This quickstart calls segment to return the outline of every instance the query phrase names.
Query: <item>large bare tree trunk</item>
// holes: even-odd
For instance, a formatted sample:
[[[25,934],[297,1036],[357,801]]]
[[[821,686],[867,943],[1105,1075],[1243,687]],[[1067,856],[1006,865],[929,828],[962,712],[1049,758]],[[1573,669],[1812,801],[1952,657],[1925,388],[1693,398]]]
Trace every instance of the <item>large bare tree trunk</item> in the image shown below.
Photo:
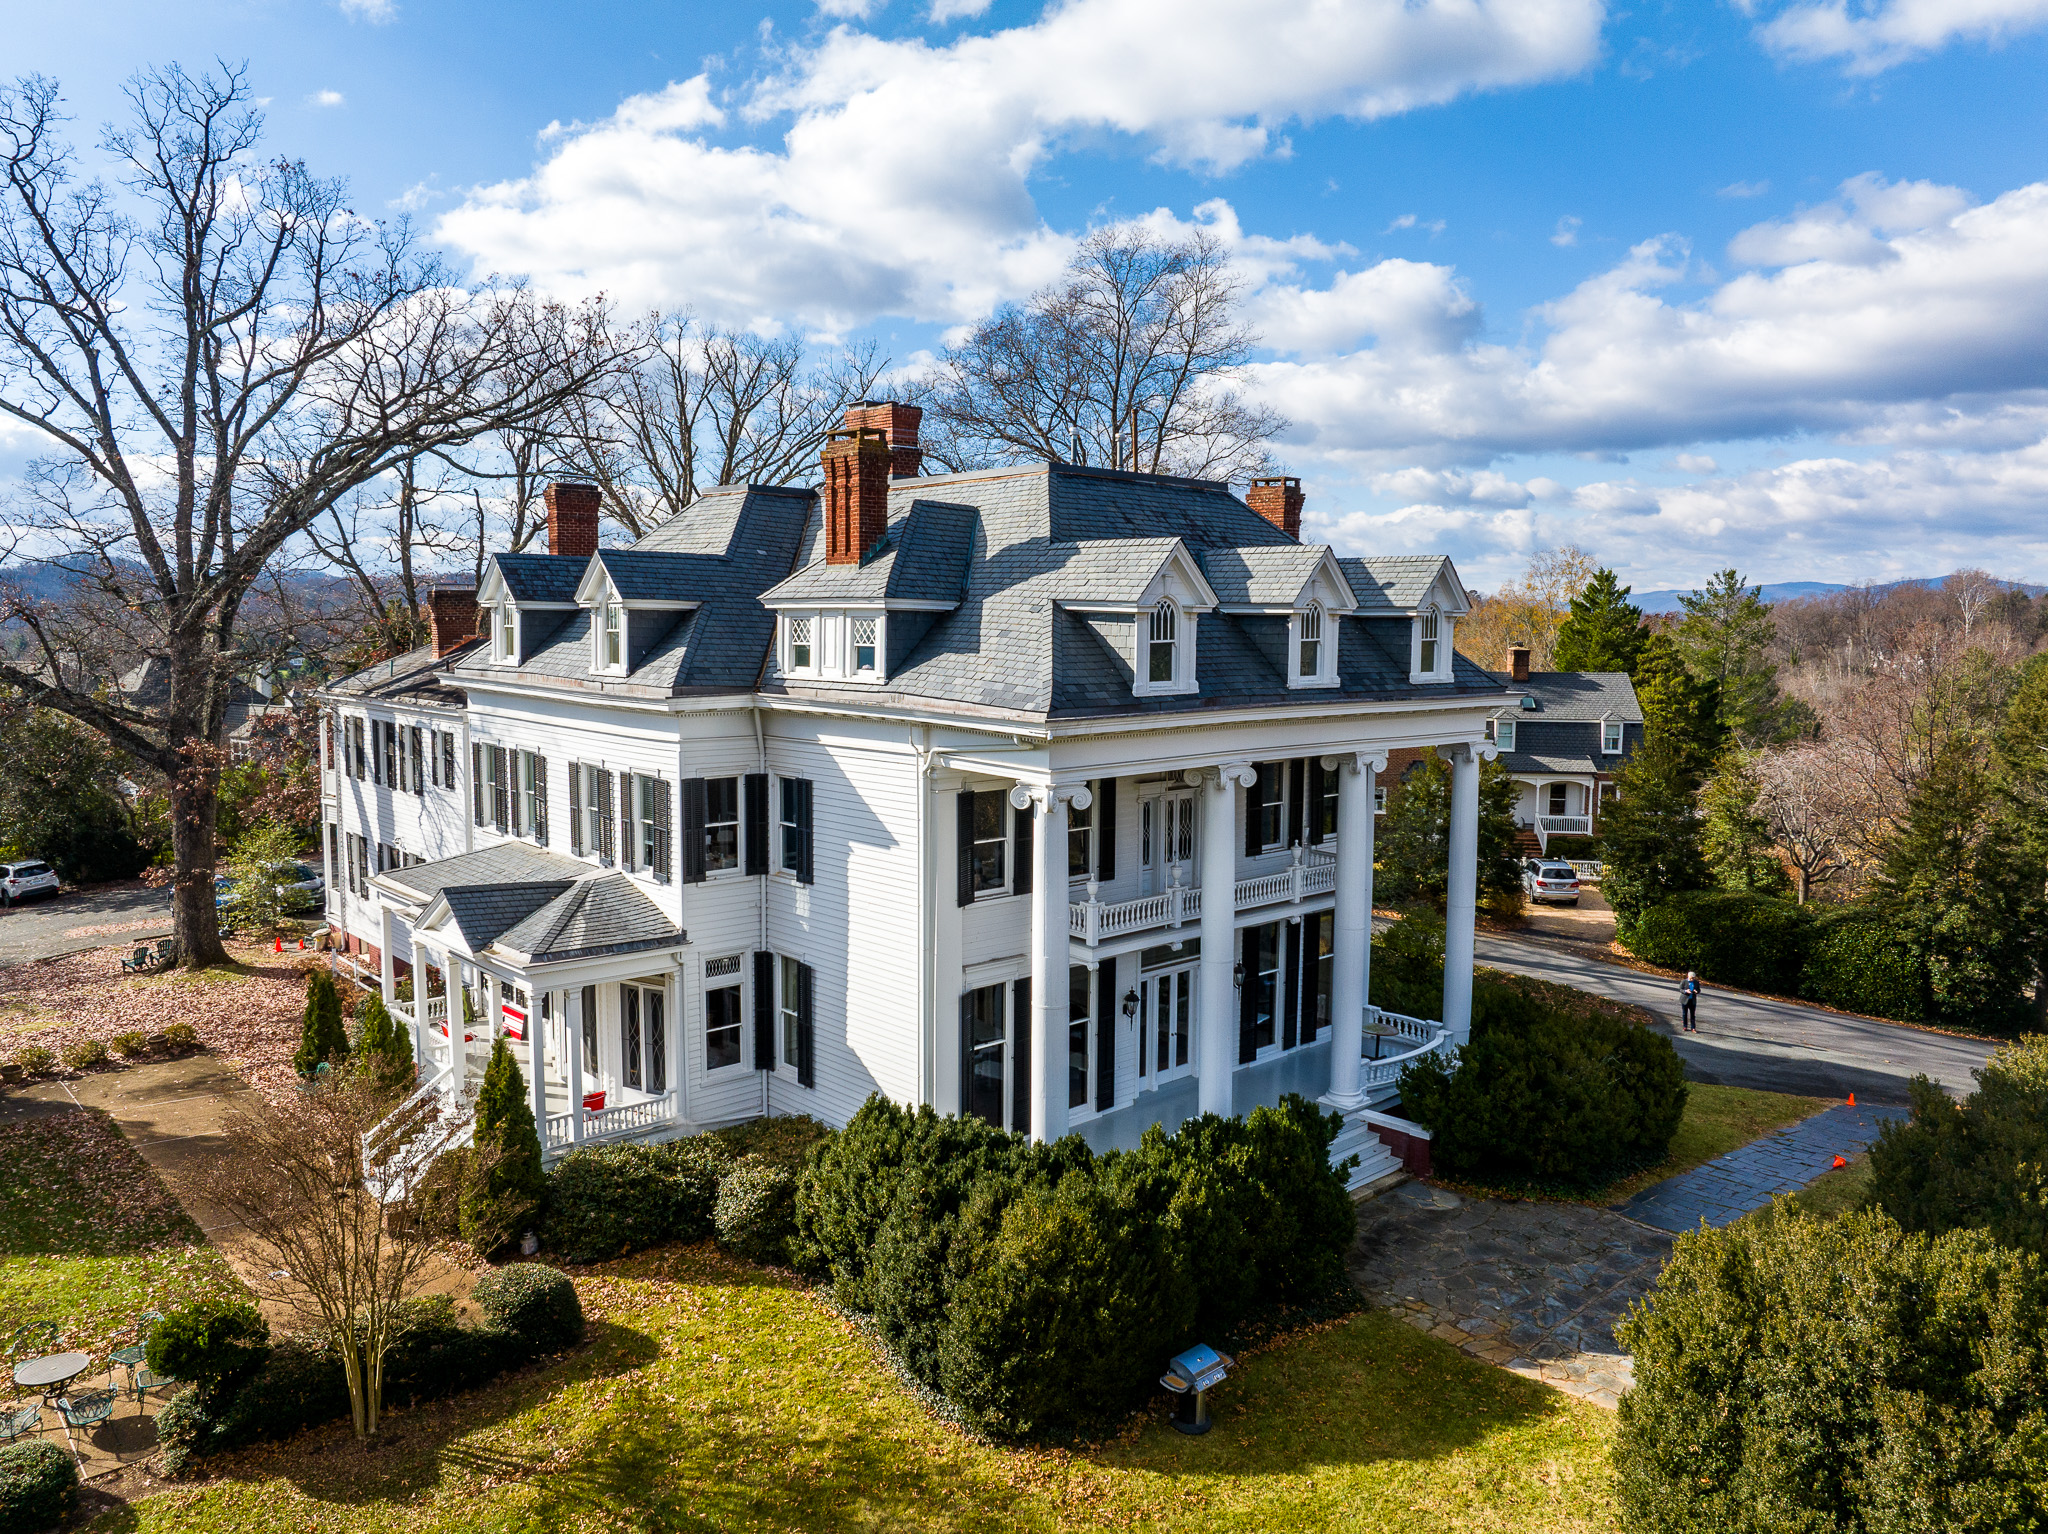
[[[175,869],[173,884],[173,931],[182,965],[196,969],[227,961],[220,934],[214,882],[217,859],[216,835],[221,751],[204,741],[192,739],[183,753],[184,764],[171,776],[168,789]]]

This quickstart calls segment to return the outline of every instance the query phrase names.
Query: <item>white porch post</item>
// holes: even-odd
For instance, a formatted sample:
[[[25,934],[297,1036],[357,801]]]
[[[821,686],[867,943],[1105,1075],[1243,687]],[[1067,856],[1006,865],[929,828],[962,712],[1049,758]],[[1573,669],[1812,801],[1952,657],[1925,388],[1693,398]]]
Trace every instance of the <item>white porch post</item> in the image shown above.
[[[1363,1014],[1368,1003],[1375,820],[1374,795],[1376,773],[1387,765],[1386,755],[1356,752],[1322,757],[1322,769],[1340,773],[1333,945],[1331,1087],[1323,1102],[1343,1114],[1366,1105],[1360,1086]]]
[[[387,905],[380,905],[378,918],[379,926],[380,973],[381,997],[387,1006],[395,1001],[395,959],[393,949],[395,922],[391,908]]]
[[[536,1127],[544,1155],[546,1151],[547,1115],[545,1072],[545,1029],[542,1017],[541,992],[529,991],[525,1028],[528,1055],[529,1094]]]
[[[1235,927],[1235,876],[1241,835],[1238,790],[1256,781],[1256,771],[1246,762],[1235,762],[1202,771],[1203,817],[1199,854],[1201,898],[1197,1033],[1199,1110],[1228,1117],[1233,1111],[1233,1073],[1236,1062]]]
[[[1454,1045],[1462,1046],[1470,1039],[1476,895],[1479,756],[1469,743],[1438,749],[1453,763],[1447,846],[1446,928],[1442,1020]]]
[[[570,1139],[572,1149],[582,1142],[584,1116],[582,988],[578,987],[565,992],[564,1018],[567,1025],[567,1068],[569,1081]],[[573,996],[573,1011],[566,1001]]]
[[[1010,792],[1011,803],[1018,813],[1037,813],[1032,846],[1032,1015],[1029,1021],[1032,1072],[1028,1087],[1032,1138],[1042,1142],[1057,1140],[1066,1133],[1068,1108],[1064,1084],[1068,1067],[1066,1043],[1070,1000],[1069,994],[1067,874],[1068,805],[1086,809],[1093,801],[1086,785],[1017,785]]]

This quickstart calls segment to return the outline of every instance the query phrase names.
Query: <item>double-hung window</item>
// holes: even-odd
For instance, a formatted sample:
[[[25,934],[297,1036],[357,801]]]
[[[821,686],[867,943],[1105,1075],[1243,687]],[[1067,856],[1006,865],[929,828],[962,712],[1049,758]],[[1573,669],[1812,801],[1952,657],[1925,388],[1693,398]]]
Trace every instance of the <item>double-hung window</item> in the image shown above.
[[[777,821],[778,836],[777,865],[780,871],[806,883],[813,881],[813,785],[810,780],[791,777],[779,778]]]
[[[810,672],[814,665],[814,618],[806,617],[793,617],[788,620],[789,650],[789,669],[793,672]]]
[[[796,1069],[801,1063],[801,1007],[803,984],[803,965],[794,958],[783,956],[779,958],[780,979],[779,990],[779,1014],[782,1064]]]
[[[1503,718],[1490,722],[1490,733],[1495,743],[1503,753],[1516,751],[1516,740],[1517,724],[1516,720]]]
[[[1145,671],[1147,682],[1157,685],[1172,685],[1177,679],[1178,614],[1171,601],[1162,601],[1151,612],[1148,620]]]
[[[604,603],[602,614],[601,666],[610,670],[622,670],[625,662],[625,611],[622,605],[614,601]]]
[[[1603,755],[1619,755],[1622,749],[1623,725],[1619,720],[1606,719],[1601,722]]]
[[[1320,677],[1322,669],[1323,611],[1318,603],[1310,603],[1299,617],[1298,672],[1301,679],[1312,680]]]
[[[1094,850],[1094,808],[1092,804],[1085,809],[1069,804],[1068,855],[1068,876],[1070,881],[1081,881],[1091,878],[1095,867]]]
[[[514,664],[518,659],[517,620],[516,609],[512,603],[506,602],[498,607],[496,628],[497,640],[495,658],[501,662]]]
[[[1068,1109],[1085,1109],[1088,1105],[1091,1056],[1090,1024],[1095,987],[1093,974],[1083,966],[1072,966],[1069,975],[1069,998]]]
[[[976,894],[1002,894],[1008,889],[1007,858],[1009,842],[1006,809],[1006,795],[1000,790],[975,792],[972,796],[972,842],[971,861],[973,889]]]
[[[740,804],[739,781],[737,777],[705,779],[704,865],[707,872],[737,869],[740,865]]]
[[[456,768],[456,740],[454,732],[440,732],[440,766],[441,770],[440,787],[453,788],[458,786]]]
[[[1441,624],[1440,614],[1434,606],[1424,606],[1415,620],[1415,673],[1418,677],[1433,678],[1439,675],[1442,655]]]
[[[1255,812],[1257,816],[1257,844],[1262,851],[1285,846],[1288,816],[1286,798],[1288,772],[1286,762],[1262,762],[1257,764],[1257,778],[1253,790]]]

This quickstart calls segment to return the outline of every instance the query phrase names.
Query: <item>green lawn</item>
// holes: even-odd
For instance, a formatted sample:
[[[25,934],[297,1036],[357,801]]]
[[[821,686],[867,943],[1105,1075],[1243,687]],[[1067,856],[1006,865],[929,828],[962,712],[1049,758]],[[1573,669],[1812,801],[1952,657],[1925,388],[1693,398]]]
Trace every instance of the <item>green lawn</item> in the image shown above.
[[[1181,1438],[1150,1412],[1112,1443],[1075,1451],[990,1449],[934,1419],[882,1364],[868,1341],[799,1285],[699,1247],[642,1254],[579,1276],[593,1340],[582,1352],[473,1395],[393,1418],[391,1443],[365,1455],[334,1428],[218,1462],[213,1484],[157,1492],[99,1525],[123,1531],[293,1531],[756,1530],[1051,1530],[1055,1529],[1557,1531],[1611,1528],[1605,1463],[1612,1416],[1467,1357],[1384,1316],[1367,1313],[1293,1339],[1245,1362],[1217,1398],[1218,1428],[1204,1439]]]
[[[1826,1172],[1792,1197],[1792,1203],[1802,1212],[1815,1217],[1832,1218],[1858,1206],[1869,1189],[1871,1178],[1871,1165],[1867,1153],[1853,1158],[1846,1167]]]
[[[140,1310],[163,1310],[202,1296],[243,1293],[237,1280],[108,1116],[96,1110],[76,1109],[0,1124],[0,1313],[0,1347],[27,1320],[53,1320],[63,1329],[63,1346],[103,1356],[108,1349],[134,1339],[125,1331]]]

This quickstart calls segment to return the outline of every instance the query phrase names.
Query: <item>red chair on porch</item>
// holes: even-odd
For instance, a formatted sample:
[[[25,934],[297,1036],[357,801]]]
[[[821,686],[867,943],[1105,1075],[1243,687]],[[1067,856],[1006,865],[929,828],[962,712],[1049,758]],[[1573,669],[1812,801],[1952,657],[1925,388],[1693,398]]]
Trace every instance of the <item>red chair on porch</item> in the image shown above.
[[[607,1095],[605,1090],[602,1089],[585,1094],[582,1101],[583,1109],[587,1112],[595,1113],[604,1111],[606,1105]]]

